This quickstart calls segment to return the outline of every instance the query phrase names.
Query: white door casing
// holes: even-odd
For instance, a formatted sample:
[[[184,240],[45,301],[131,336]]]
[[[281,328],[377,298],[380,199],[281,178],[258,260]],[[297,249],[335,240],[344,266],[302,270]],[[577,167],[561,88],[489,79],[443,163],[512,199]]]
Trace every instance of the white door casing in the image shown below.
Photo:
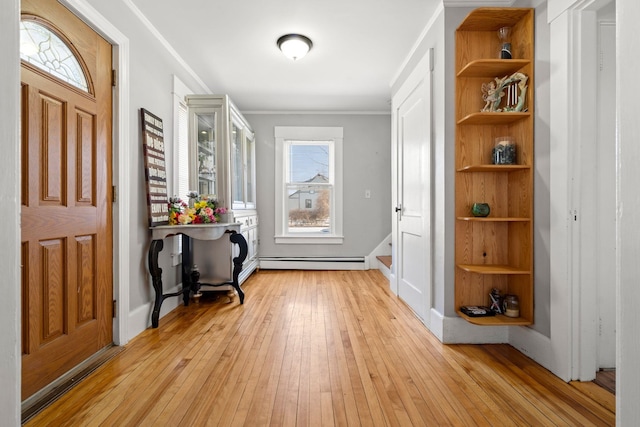
[[[431,305],[432,270],[431,253],[431,105],[430,93],[431,77],[431,51],[429,51],[393,97],[392,101],[393,121],[393,184],[396,215],[393,226],[393,260],[392,289],[408,304],[428,327]]]
[[[550,301],[551,335],[551,360],[548,366],[552,372],[565,380],[589,381],[594,378],[597,364],[598,308],[596,277],[596,233],[597,217],[594,207],[597,203],[595,166],[597,137],[596,87],[597,83],[597,10],[612,0],[576,0],[560,9],[552,9],[549,4],[550,44],[550,91],[554,97],[550,107],[550,203],[551,207],[550,242],[550,284],[552,291]]]
[[[598,127],[596,150],[597,201],[595,206],[597,219],[596,238],[596,263],[598,330],[597,353],[597,368],[615,368],[615,349],[616,333],[615,329],[616,297],[615,287],[616,265],[616,219],[615,128],[616,98],[615,85],[616,77],[615,22],[600,21],[598,31],[599,52],[597,105]]]

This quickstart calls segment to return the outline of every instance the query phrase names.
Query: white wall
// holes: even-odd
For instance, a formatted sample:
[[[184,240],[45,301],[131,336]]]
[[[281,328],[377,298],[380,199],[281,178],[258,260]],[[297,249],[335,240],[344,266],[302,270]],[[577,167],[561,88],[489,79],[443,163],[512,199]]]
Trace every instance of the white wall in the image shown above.
[[[390,115],[382,114],[254,114],[246,113],[245,117],[255,131],[256,147],[256,172],[257,206],[260,219],[259,236],[259,255],[263,257],[304,256],[368,256],[391,231],[391,185],[390,142],[391,136]],[[274,126],[332,126],[343,127],[344,132],[343,147],[343,219],[344,241],[342,245],[328,245],[274,244],[275,227],[275,149]],[[371,198],[365,199],[366,189],[371,190]]]
[[[2,297],[0,301],[0,323],[2,327],[2,343],[0,349],[0,425],[15,426],[20,424],[21,367],[20,290],[20,226],[18,213],[20,208],[19,191],[20,180],[19,157],[19,133],[18,129],[19,117],[19,61],[5,58],[19,58],[19,37],[18,32],[19,0],[4,0],[1,5],[0,22],[0,56],[6,60],[0,61],[0,125],[0,183],[0,205],[6,214],[0,222],[0,235],[2,235],[2,248],[0,259],[0,270],[3,276]]]

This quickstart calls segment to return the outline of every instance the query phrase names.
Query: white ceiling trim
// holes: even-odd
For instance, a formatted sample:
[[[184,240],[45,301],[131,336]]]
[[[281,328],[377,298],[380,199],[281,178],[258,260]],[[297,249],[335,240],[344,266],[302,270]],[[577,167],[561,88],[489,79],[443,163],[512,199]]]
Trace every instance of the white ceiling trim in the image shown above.
[[[201,78],[197,74],[178,53],[157,29],[142,12],[131,0],[123,0],[123,3],[129,7],[134,14],[144,25],[175,59],[200,86],[200,89],[206,94],[212,94],[212,92]]]

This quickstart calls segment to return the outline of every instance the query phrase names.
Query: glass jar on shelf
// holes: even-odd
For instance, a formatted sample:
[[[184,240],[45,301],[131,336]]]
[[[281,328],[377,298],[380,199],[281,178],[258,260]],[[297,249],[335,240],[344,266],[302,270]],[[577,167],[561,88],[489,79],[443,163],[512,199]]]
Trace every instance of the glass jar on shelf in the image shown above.
[[[515,318],[520,316],[519,301],[518,297],[515,295],[507,295],[504,297],[503,308],[503,312],[505,316]]]
[[[516,163],[516,145],[513,137],[507,136],[503,136],[501,137],[495,138],[495,144],[492,152],[492,156],[493,164],[500,165],[510,165]]]

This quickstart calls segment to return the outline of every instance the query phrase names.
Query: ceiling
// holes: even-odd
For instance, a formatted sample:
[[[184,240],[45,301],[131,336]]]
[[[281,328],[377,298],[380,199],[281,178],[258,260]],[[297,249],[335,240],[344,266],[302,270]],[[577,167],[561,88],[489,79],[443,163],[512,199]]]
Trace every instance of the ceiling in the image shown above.
[[[390,110],[390,83],[409,54],[441,0],[186,0],[182,1],[154,0],[131,0],[213,93],[228,93],[242,111],[331,111],[386,112]],[[276,46],[276,40],[286,33],[300,33],[313,40],[313,47],[306,57],[294,62],[283,55]]]

